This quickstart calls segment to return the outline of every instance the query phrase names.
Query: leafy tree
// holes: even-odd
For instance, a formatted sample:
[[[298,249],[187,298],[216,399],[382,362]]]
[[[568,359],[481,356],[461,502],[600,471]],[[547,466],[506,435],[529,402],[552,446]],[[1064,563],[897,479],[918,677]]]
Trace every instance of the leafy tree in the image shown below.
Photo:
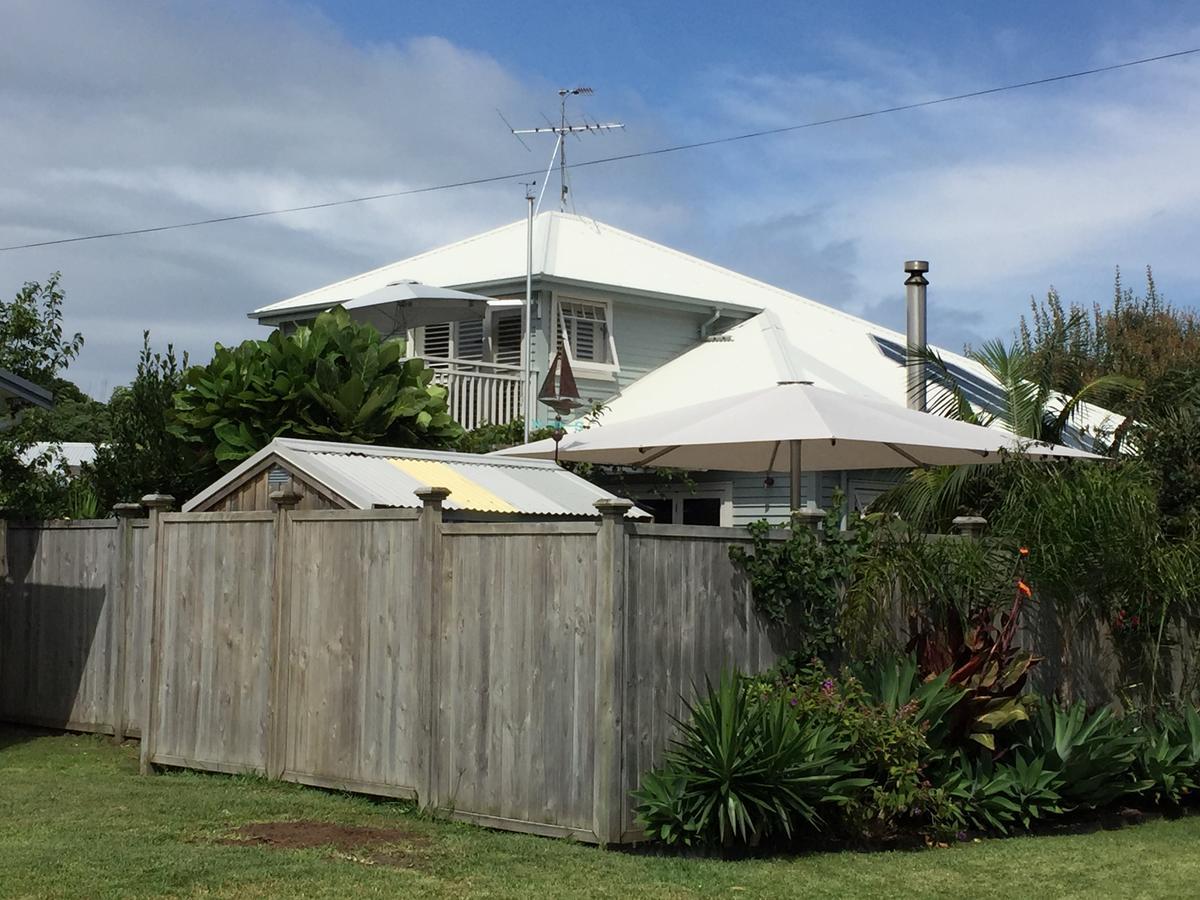
[[[1030,318],[1021,320],[1019,335],[1022,348],[1038,360],[1038,364],[1054,371],[1065,390],[1076,388],[1084,380],[1104,372],[1143,380],[1145,389],[1109,399],[1109,407],[1129,416],[1116,436],[1128,448],[1139,452],[1150,465],[1158,484],[1158,507],[1168,534],[1178,537],[1200,533],[1200,393],[1200,319],[1194,310],[1175,306],[1160,293],[1148,266],[1145,292],[1141,296],[1123,285],[1117,270],[1111,306],[1067,304],[1052,290],[1043,304],[1033,303]]]
[[[61,371],[65,370],[83,346],[84,338],[78,333],[64,340],[61,321],[64,295],[60,287],[61,273],[55,272],[44,282],[26,282],[12,301],[0,304],[0,366],[33,382],[48,387]]]
[[[100,443],[109,439],[111,426],[108,405],[92,398],[86,394],[72,382],[62,378],[55,378],[49,386],[54,396],[54,405],[49,409],[30,409],[25,412],[22,420],[25,432],[31,440],[54,443],[69,441]]]
[[[376,328],[355,322],[341,307],[320,314],[313,323],[286,335],[277,330],[265,341],[247,341],[232,349],[217,344],[211,363],[188,369],[176,399],[173,433],[201,450],[201,464],[228,470],[279,436],[359,443],[441,448],[454,446],[464,431],[448,414],[445,388],[432,384],[433,373],[420,359],[402,359],[403,341],[381,339]]]
[[[172,432],[174,395],[182,389],[187,357],[179,361],[170,343],[164,353],[151,351],[148,332],[144,332],[144,340],[134,380],[127,386],[116,388],[110,400],[111,433],[108,440],[97,448],[96,459],[86,473],[93,486],[99,510],[109,510],[117,502],[135,502],[147,493],[163,492],[171,494],[181,501],[192,496],[210,481],[210,472],[200,465],[196,449]]]
[[[12,301],[0,301],[0,367],[50,389],[59,383],[58,376],[77,355],[83,344],[82,334],[64,338],[61,324],[63,293],[59,287],[60,275],[54,272],[45,282],[26,282]],[[32,444],[38,439],[34,430],[38,420],[35,411],[16,402],[5,404],[0,400],[0,508],[6,514],[26,518],[63,516],[66,508],[66,480],[55,464],[55,454],[51,451],[28,459]]]
[[[1102,375],[1112,374],[1140,379],[1151,385],[1181,368],[1193,368],[1200,363],[1200,321],[1195,312],[1174,306],[1158,291],[1151,268],[1146,269],[1146,292],[1141,296],[1123,285],[1119,268],[1116,272],[1112,303],[1106,307],[1099,303],[1066,305],[1052,288],[1044,302],[1031,301],[1030,318],[1022,317],[1018,331],[1019,347],[1034,357],[1036,366],[1052,372],[1057,388],[1070,393],[1078,390],[1088,381]],[[1113,398],[1117,412],[1131,411],[1137,395]]]

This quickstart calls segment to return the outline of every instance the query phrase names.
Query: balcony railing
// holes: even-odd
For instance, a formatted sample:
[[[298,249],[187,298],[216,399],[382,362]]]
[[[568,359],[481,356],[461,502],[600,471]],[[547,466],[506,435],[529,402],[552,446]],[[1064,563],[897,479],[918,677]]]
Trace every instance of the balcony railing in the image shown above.
[[[449,412],[454,419],[466,429],[470,430],[484,424],[506,424],[520,417],[523,411],[523,367],[488,362],[432,357],[426,356],[424,361],[434,372],[434,383],[447,387]]]

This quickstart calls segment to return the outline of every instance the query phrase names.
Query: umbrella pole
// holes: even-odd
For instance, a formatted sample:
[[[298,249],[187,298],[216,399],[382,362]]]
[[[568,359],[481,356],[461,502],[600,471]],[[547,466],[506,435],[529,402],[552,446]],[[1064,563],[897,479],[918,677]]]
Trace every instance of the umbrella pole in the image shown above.
[[[790,459],[790,510],[795,511],[802,509],[802,442],[797,440],[789,441]]]

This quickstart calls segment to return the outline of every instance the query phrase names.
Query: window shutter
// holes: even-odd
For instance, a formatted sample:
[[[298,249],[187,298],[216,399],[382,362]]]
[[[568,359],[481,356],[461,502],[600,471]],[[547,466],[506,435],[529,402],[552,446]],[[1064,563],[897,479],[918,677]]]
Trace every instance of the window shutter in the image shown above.
[[[456,326],[454,357],[462,360],[479,361],[483,360],[483,319],[458,322]]]
[[[560,340],[565,335],[573,361],[609,363],[607,308],[604,304],[575,301],[561,301],[560,306]]]
[[[520,312],[493,315],[494,334],[493,355],[493,362],[508,365],[520,366],[522,357],[522,316]]]
[[[422,356],[446,358],[450,357],[450,347],[451,327],[450,323],[440,323],[425,326],[422,338]]]

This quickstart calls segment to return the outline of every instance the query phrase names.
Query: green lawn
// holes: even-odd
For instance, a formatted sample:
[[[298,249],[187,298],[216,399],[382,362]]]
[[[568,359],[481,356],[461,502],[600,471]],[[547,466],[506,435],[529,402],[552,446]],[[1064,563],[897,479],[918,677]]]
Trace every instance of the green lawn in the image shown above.
[[[136,747],[93,736],[55,735],[0,729],[0,897],[127,897],[131,896],[286,897],[398,896],[411,897],[991,897],[1192,897],[1200,891],[1200,817],[1084,835],[988,841],[934,851],[867,854],[840,853],[732,863],[608,852],[568,842],[495,832],[426,819],[404,804],[386,803],[253,779],[177,772],[143,779],[136,774]],[[301,820],[395,830],[383,846],[295,849],[233,844],[241,825]]]

